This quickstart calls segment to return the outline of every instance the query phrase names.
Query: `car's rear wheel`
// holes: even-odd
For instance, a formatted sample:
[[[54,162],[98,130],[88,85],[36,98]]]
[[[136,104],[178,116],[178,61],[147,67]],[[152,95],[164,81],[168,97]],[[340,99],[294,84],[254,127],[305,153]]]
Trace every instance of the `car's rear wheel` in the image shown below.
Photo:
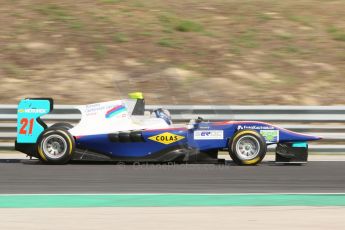
[[[41,135],[37,143],[38,145],[38,150],[39,156],[41,160],[47,163],[54,164],[64,164],[68,162],[72,158],[74,151],[75,147],[75,143],[74,139],[70,133],[66,129],[62,128],[54,128],[54,127],[45,130]]]
[[[52,128],[62,128],[68,130],[74,127],[73,126],[73,125],[70,124],[65,122],[58,122],[60,123],[56,123],[49,127]]]
[[[229,143],[229,152],[230,156],[235,163],[239,165],[255,165],[261,162],[265,156],[267,151],[265,140],[259,133],[253,130],[243,130],[239,131]]]

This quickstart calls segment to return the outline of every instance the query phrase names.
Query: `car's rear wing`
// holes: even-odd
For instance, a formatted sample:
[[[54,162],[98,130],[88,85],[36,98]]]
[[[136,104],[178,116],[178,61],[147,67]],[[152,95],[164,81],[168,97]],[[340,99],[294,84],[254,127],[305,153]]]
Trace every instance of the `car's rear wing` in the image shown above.
[[[39,136],[48,126],[39,118],[42,116],[49,113],[53,110],[53,99],[49,98],[28,98],[20,101],[18,105],[17,116],[17,136],[16,143],[20,143],[35,144]]]

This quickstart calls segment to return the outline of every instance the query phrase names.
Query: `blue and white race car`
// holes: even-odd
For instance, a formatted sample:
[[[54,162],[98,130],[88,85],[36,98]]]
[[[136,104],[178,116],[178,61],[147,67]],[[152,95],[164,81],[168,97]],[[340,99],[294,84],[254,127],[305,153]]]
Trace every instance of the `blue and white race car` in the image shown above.
[[[130,99],[126,99],[86,105],[78,107],[82,115],[80,122],[74,127],[67,123],[57,123],[49,127],[42,121],[40,117],[51,112],[53,108],[53,100],[49,98],[32,98],[21,100],[18,106],[17,137],[15,144],[15,149],[31,156],[39,158],[41,161],[52,164],[64,164],[72,160],[109,160],[119,162],[179,162],[202,163],[218,163],[218,151],[227,150],[235,164],[242,165],[256,165],[262,161],[267,151],[267,146],[276,144],[276,162],[291,163],[307,163],[308,151],[308,141],[320,140],[319,137],[293,132],[267,123],[252,121],[235,121],[207,122],[202,119],[192,120],[187,124],[173,124],[169,111],[162,109],[158,109],[151,112],[145,111],[145,102],[141,93],[134,93]]]

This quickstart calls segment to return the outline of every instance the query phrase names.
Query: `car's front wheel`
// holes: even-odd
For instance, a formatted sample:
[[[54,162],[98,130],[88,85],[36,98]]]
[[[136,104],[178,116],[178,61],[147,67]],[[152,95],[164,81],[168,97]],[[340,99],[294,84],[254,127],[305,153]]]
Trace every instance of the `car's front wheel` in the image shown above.
[[[68,162],[72,158],[75,147],[75,142],[73,137],[68,131],[63,128],[49,128],[44,131],[41,135],[37,143],[38,151],[41,160],[47,163],[54,164],[64,164]]]
[[[265,157],[267,150],[265,139],[257,132],[253,130],[242,130],[235,134],[233,138],[229,143],[229,152],[230,156],[235,163],[239,165],[255,165],[261,162],[264,157]]]

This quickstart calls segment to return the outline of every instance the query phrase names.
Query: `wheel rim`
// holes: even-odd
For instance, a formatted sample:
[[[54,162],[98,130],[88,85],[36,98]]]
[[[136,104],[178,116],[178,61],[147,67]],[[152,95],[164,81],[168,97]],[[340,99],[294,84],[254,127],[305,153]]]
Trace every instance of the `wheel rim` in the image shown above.
[[[42,148],[45,154],[50,158],[51,158],[55,159],[60,158],[66,153],[67,147],[67,143],[65,139],[59,135],[51,135],[44,139],[44,140],[42,144]]]
[[[260,145],[258,140],[254,137],[249,135],[245,135],[238,140],[236,144],[236,152],[238,156],[241,160],[249,160],[253,159],[257,157],[260,151]]]

